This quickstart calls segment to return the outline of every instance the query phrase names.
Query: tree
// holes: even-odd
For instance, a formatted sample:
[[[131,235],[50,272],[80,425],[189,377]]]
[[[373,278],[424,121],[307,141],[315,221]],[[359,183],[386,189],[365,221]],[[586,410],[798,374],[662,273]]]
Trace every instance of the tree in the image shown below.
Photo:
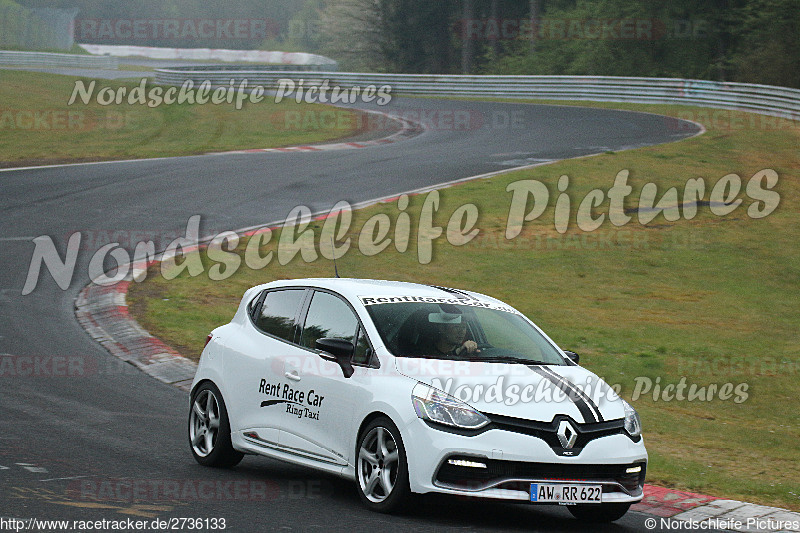
[[[324,44],[321,49],[323,54],[327,55],[338,61],[342,69],[360,71],[381,71],[386,69],[387,62],[384,52],[385,35],[382,31],[381,0],[329,0],[320,16],[321,24],[321,34]]]
[[[800,0],[752,0],[738,12],[742,20],[741,31],[736,52],[732,61],[735,71],[735,77],[738,81],[796,87],[800,88],[800,4]]]
[[[399,72],[440,73],[449,71],[452,54],[451,44],[454,15],[457,2],[445,0],[433,2],[426,0],[382,0],[381,11],[382,54],[387,60],[389,69]]]

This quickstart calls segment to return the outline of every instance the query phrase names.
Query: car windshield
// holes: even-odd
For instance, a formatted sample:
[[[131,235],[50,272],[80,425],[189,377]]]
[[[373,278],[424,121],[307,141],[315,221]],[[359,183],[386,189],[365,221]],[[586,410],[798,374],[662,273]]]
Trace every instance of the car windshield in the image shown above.
[[[520,314],[511,308],[474,301],[466,303],[434,303],[427,301],[398,301],[404,298],[362,298],[375,325],[385,345],[396,357],[418,357],[508,363],[562,365],[567,364],[554,346]]]

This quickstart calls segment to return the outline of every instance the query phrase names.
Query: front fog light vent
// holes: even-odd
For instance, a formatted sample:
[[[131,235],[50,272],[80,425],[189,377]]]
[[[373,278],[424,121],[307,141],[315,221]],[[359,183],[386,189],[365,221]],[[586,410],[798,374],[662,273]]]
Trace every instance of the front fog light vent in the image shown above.
[[[448,459],[448,464],[455,466],[475,468],[487,468],[485,464],[480,462],[458,459]]]

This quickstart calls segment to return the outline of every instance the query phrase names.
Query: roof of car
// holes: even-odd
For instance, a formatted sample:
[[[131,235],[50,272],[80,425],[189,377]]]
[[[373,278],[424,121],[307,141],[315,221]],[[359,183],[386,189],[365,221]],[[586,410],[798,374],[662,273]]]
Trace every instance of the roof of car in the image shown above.
[[[359,297],[406,296],[425,296],[440,297],[444,296],[470,298],[486,301],[500,302],[496,299],[474,292],[447,288],[438,286],[396,281],[343,278],[310,278],[308,279],[300,279],[282,280],[271,282],[262,286],[264,288],[270,288],[296,286],[304,286],[315,287],[332,290],[348,298],[355,299]]]

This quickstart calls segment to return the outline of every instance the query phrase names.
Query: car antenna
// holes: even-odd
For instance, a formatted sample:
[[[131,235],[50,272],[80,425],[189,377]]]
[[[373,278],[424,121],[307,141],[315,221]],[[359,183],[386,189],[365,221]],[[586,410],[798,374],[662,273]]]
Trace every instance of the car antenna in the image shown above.
[[[338,271],[336,260],[336,253],[335,249],[333,236],[331,236],[332,253],[333,257],[334,266],[335,272],[335,278],[340,278]]]

